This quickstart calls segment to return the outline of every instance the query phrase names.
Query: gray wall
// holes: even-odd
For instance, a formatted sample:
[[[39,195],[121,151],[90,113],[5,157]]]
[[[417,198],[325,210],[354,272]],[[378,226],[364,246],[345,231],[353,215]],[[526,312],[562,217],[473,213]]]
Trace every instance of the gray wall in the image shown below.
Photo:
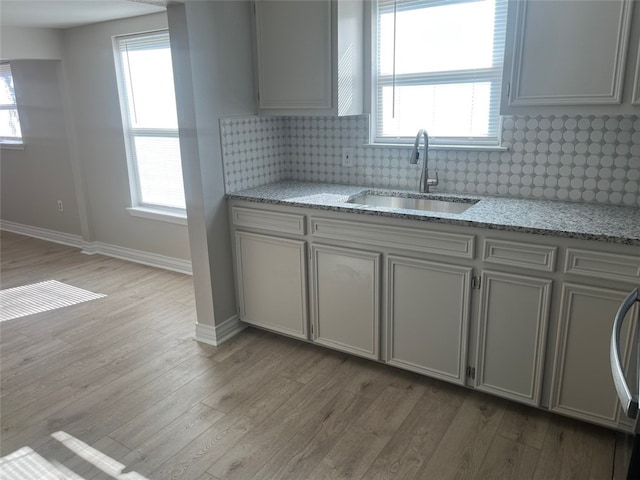
[[[221,117],[244,115],[256,113],[253,95],[249,1],[220,1],[215,2],[191,2],[169,5],[168,10],[176,86],[183,170],[187,194],[187,206],[198,319],[198,323],[212,326],[219,325],[237,314],[229,228],[225,196],[219,123]]]
[[[167,14],[161,13],[58,31],[49,29],[10,29],[2,32],[2,41],[14,45],[22,39],[31,39],[20,50],[3,45],[2,58],[12,60],[25,146],[24,150],[2,149],[1,220],[80,236],[86,242],[97,242],[183,260],[190,260],[188,228],[184,225],[131,216],[126,209],[131,206],[130,185],[116,78],[112,36],[167,28]],[[32,58],[62,57],[62,61],[34,60],[13,60],[22,55]],[[64,213],[57,212],[57,200],[63,200]]]
[[[9,60],[14,59],[62,59],[62,31],[58,29],[44,28],[33,28],[13,27],[3,26],[0,30],[0,58]]]
[[[169,12],[180,125],[181,145],[189,227],[155,220],[132,217],[126,210],[131,204],[127,163],[116,79],[112,36],[167,28],[167,14],[159,14],[101,23],[62,31],[62,64],[36,62],[15,77],[25,90],[36,86],[40,93],[25,104],[25,137],[27,145],[24,151],[2,151],[2,219],[82,236],[85,242],[98,242],[183,259],[192,258],[199,323],[216,327],[237,314],[228,219],[226,208],[219,121],[223,117],[255,114],[251,50],[250,6],[248,1],[215,1],[170,5]],[[65,205],[64,216],[57,213],[57,199],[62,199]],[[35,155],[30,162],[23,159],[29,154]],[[36,138],[41,140],[42,146],[38,150]],[[37,124],[41,131],[31,129]],[[53,32],[43,32],[45,38]]]
[[[25,147],[20,150],[2,149],[0,167],[1,219],[17,223],[77,235],[81,234],[72,169],[69,156],[69,146],[59,80],[60,60],[20,60],[11,62]],[[62,200],[65,212],[58,212],[57,200]]]
[[[71,127],[72,163],[82,170],[77,176],[83,184],[78,186],[79,195],[85,197],[82,202],[86,208],[85,228],[83,232],[84,239],[181,259],[190,259],[187,227],[157,220],[132,217],[126,209],[131,203],[127,161],[117,86],[112,39],[114,35],[127,34],[167,28],[166,14],[162,13],[63,30],[63,61],[68,87],[69,110],[74,123]]]

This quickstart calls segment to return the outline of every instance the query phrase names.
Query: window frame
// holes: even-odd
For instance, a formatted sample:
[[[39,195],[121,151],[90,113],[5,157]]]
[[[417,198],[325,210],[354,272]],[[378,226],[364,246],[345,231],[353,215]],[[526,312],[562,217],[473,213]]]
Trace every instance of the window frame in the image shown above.
[[[13,90],[15,100],[13,104],[0,104],[0,111],[15,111],[17,116],[18,125],[20,130],[20,137],[6,137],[0,136],[0,147],[12,149],[24,149],[24,135],[20,112],[18,106],[18,101],[15,86],[15,80],[11,66],[11,61],[0,61],[0,67],[4,65],[8,65],[9,74],[11,75],[12,82],[14,87]]]
[[[143,202],[140,189],[139,172],[135,144],[135,138],[175,138],[179,140],[179,127],[174,128],[146,128],[132,127],[130,118],[129,105],[127,94],[126,76],[123,71],[124,66],[119,43],[122,39],[149,36],[165,33],[169,35],[169,29],[158,29],[149,31],[112,36],[112,41],[120,110],[121,114],[125,149],[126,154],[131,204],[127,209],[131,216],[141,218],[161,220],[170,223],[186,225],[186,194],[183,183],[181,187],[185,198],[185,208],[179,208],[163,205]]]
[[[509,0],[495,0],[502,3],[505,20],[504,26],[500,32],[504,39],[503,45],[500,49],[502,61],[498,68],[495,64],[491,68],[482,69],[484,73],[483,77],[492,79],[492,90],[496,100],[491,102],[490,107],[495,119],[496,130],[495,136],[487,137],[440,137],[430,136],[430,149],[440,149],[498,151],[506,150],[502,145],[502,126],[503,118],[500,114],[500,102],[502,91],[504,60],[504,56],[506,45],[506,11]],[[370,145],[374,146],[395,147],[405,147],[414,143],[416,135],[404,136],[379,136],[381,118],[378,111],[380,90],[381,86],[378,80],[378,30],[379,0],[375,0],[370,3],[370,11],[368,17],[370,32],[370,40],[369,64],[370,81],[368,87],[368,94],[370,117],[369,133]],[[412,85],[429,85],[440,79],[447,80],[436,84],[451,83],[457,77],[464,80],[465,75],[450,75],[446,73],[438,72],[430,73],[405,74],[403,79],[399,82],[396,74],[395,86]],[[443,0],[436,3],[465,3],[471,0]],[[432,81],[423,83],[419,82],[422,77]],[[498,33],[497,28],[494,32],[494,40]]]

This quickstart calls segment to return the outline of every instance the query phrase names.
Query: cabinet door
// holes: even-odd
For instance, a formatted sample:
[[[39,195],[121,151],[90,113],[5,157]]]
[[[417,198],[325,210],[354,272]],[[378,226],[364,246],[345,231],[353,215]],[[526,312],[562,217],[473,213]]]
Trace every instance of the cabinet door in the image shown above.
[[[633,84],[632,105],[640,105],[640,45],[639,43],[636,58],[635,70]]]
[[[494,394],[532,405],[539,405],[540,399],[544,349],[546,341],[546,329],[549,313],[551,280],[542,279],[496,272],[485,271],[482,275],[482,292],[479,319],[476,388]]]
[[[313,267],[312,292],[313,305],[312,318],[314,331],[313,341],[334,348],[368,358],[377,359],[379,350],[379,309],[380,275],[379,270],[380,254],[358,250],[320,245],[312,245],[312,263]]]
[[[389,255],[387,265],[387,363],[458,384],[465,384],[466,345],[469,316],[469,305],[471,269]]]
[[[295,109],[332,108],[332,72],[331,68],[332,35],[331,2],[324,0],[286,1],[260,0],[255,2],[255,21],[259,100],[259,107],[265,109]]]
[[[299,338],[307,339],[307,311],[306,286],[305,242],[301,241],[237,231],[235,235],[236,246],[237,278],[241,321]]]
[[[553,411],[614,428],[618,423],[619,404],[613,383],[609,360],[612,329],[614,318],[618,307],[629,292],[565,283],[563,287],[556,353],[554,365],[553,389],[550,407]],[[632,321],[627,317],[621,338],[623,361],[628,369],[630,354],[630,327],[636,323],[637,305],[630,312]]]
[[[542,1],[523,0],[511,4],[515,9],[515,20],[512,27],[514,48],[511,69],[505,67],[505,82],[510,82],[509,94],[509,106],[621,104],[622,92],[631,21],[632,0],[620,0],[572,2],[561,0]],[[502,113],[510,113],[505,109]]]

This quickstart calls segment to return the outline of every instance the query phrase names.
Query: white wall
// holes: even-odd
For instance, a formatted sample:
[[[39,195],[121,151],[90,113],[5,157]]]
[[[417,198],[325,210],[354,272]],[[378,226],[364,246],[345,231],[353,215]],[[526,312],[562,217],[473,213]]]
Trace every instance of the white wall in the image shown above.
[[[8,60],[19,59],[62,59],[62,31],[57,29],[43,28],[34,28],[12,27],[3,26],[0,30],[0,59]]]
[[[233,276],[233,264],[224,186],[222,152],[219,125],[220,117],[255,114],[251,52],[250,7],[248,1],[195,2],[168,5],[168,10],[176,86],[184,178],[187,186],[187,205],[199,325],[218,326],[234,318],[237,312]],[[214,341],[218,330],[207,339]]]
[[[0,174],[1,208],[1,219],[8,221],[74,235],[80,235],[80,228],[73,176],[69,155],[69,146],[65,125],[59,78],[60,60],[20,60],[11,62],[25,148],[17,150],[3,148]],[[64,212],[58,212],[57,200],[63,200]]]
[[[83,235],[87,241],[94,241],[184,260],[190,259],[189,243],[187,227],[157,220],[132,217],[125,208],[131,207],[131,201],[126,154],[114,63],[112,36],[135,33],[167,28],[166,14],[162,13],[121,20],[112,21],[64,30],[63,37],[63,56],[64,74],[68,84],[68,104],[73,122],[69,128],[71,132],[72,162],[82,172],[76,172],[81,185],[76,186],[85,210]]]

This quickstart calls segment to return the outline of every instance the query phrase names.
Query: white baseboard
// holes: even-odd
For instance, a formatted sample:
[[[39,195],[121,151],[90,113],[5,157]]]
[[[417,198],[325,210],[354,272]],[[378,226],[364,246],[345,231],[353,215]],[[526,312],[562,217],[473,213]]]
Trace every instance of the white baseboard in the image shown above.
[[[97,242],[82,242],[82,252],[89,255],[100,254],[120,259],[177,272],[192,275],[192,266],[190,261],[142,251],[96,241]]]
[[[6,231],[56,243],[81,248],[83,245],[83,241],[81,235],[75,235],[37,227],[20,224],[4,220],[0,220],[0,230]]]
[[[190,261],[132,249],[101,242],[84,242],[81,236],[63,233],[51,230],[19,224],[0,219],[0,229],[52,242],[81,248],[83,253],[91,255],[98,254],[177,272],[192,275],[192,266]]]
[[[235,315],[216,326],[204,325],[206,324],[196,323],[196,329],[195,340],[199,342],[205,343],[210,345],[217,346],[236,335],[247,327],[247,325],[239,319],[238,315]]]
[[[215,327],[216,331],[216,337],[219,344],[223,343],[236,335],[246,328],[247,328],[247,324],[241,321],[238,315],[233,316]]]

